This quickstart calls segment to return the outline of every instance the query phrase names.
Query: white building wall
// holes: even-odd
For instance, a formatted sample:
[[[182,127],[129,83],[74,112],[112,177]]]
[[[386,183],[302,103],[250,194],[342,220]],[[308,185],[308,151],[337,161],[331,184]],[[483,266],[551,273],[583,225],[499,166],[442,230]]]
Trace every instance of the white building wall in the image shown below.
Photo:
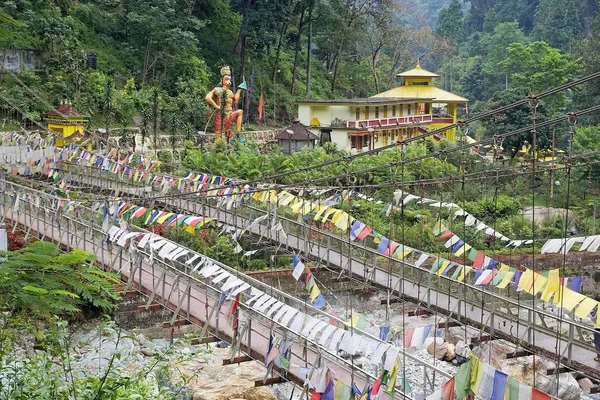
[[[348,133],[346,130],[342,130],[334,129],[331,133],[331,138],[332,142],[336,144],[339,149],[343,149],[350,150],[350,141],[348,137]]]

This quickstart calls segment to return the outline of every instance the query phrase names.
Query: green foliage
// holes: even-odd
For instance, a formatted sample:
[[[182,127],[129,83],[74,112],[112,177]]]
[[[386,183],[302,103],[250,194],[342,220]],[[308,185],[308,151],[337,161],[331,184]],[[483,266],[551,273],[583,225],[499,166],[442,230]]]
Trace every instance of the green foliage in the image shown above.
[[[20,351],[14,351],[26,345],[20,336],[30,337],[31,326],[12,316],[7,314],[3,317],[0,327],[0,373],[3,377],[3,383],[0,387],[0,398],[7,400],[19,400],[23,399],[40,400],[52,399],[59,400],[79,399],[84,400],[110,399],[115,400],[131,400],[135,399],[156,400],[169,400],[182,399],[185,393],[182,385],[169,384],[170,378],[166,363],[167,357],[172,355],[172,348],[155,355],[155,359],[142,363],[132,353],[128,359],[117,351],[108,360],[108,365],[102,373],[86,370],[78,366],[72,352],[71,334],[65,321],[55,318],[48,320],[46,329],[40,332],[35,332],[38,343],[45,343],[44,349],[29,356]],[[100,329],[108,333],[114,333],[116,349],[125,337],[120,331],[115,332],[113,324],[102,323]],[[119,360],[122,365],[139,364],[133,369],[116,365]]]
[[[570,44],[581,36],[581,26],[577,6],[578,1],[572,0],[540,0],[535,13],[533,35],[540,40],[547,42],[550,46],[561,49],[566,51],[570,50]]]
[[[495,198],[493,197],[482,197],[476,201],[468,202],[464,204],[464,209],[475,216],[477,218],[484,221],[494,221],[500,218],[510,217],[518,214],[521,209],[521,203],[515,198],[503,195],[500,195]]]
[[[464,37],[464,31],[463,20],[464,18],[461,6],[458,0],[452,0],[448,7],[441,10],[438,19],[436,33],[442,37],[452,39],[456,41],[461,41]]]
[[[80,250],[75,250],[66,254],[60,254],[59,249],[53,244],[45,242],[35,242],[22,249],[2,254],[8,259],[0,265],[0,308],[11,311],[21,311],[29,314],[48,317],[53,314],[77,313],[83,305],[96,307],[105,312],[114,309],[114,301],[118,296],[112,285],[119,282],[115,274],[102,271],[89,264],[95,257]]]

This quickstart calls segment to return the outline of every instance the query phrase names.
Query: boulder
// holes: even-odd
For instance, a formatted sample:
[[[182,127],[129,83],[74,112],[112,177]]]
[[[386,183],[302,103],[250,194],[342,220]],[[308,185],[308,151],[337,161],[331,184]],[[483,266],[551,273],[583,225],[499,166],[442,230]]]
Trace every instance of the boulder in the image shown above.
[[[428,353],[438,360],[443,360],[446,355],[448,351],[448,346],[449,344],[445,342],[441,344],[437,344],[436,342],[430,344],[427,348]]]
[[[455,345],[448,343],[447,346],[447,351],[445,355],[445,359],[448,361],[452,361],[456,356],[455,349]]]
[[[173,380],[177,383],[184,383],[187,388],[193,395],[193,400],[229,400],[233,399],[256,400],[278,400],[269,387],[254,387],[254,382],[263,378],[266,372],[265,368],[257,362],[252,361],[239,364],[223,366],[221,361],[228,357],[229,350],[219,348],[215,346],[212,354],[195,354],[182,361],[174,362],[168,367],[173,376]]]
[[[455,346],[455,350],[456,354],[464,358],[468,359],[471,355],[472,354],[471,350],[469,346],[465,344],[465,342],[461,340]]]

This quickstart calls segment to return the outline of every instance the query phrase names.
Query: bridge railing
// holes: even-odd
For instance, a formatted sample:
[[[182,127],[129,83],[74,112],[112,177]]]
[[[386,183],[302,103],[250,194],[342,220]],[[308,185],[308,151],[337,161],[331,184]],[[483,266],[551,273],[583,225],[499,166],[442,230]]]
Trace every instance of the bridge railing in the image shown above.
[[[20,226],[28,235],[55,242],[66,249],[79,248],[97,255],[101,266],[108,266],[124,275],[131,284],[135,283],[138,289],[150,297],[147,307],[155,300],[174,310],[172,322],[181,316],[200,325],[207,322],[212,326],[215,336],[231,341],[235,333],[227,323],[227,314],[220,308],[214,317],[209,311],[211,305],[215,307],[222,294],[221,290],[192,273],[192,266],[183,261],[162,260],[154,254],[133,244],[127,249],[116,244],[108,245],[106,233],[101,228],[103,224],[102,212],[84,207],[39,191],[3,180],[4,186],[0,194],[0,207],[2,218],[11,220],[15,229]],[[330,350],[302,336],[263,313],[258,312],[242,303],[241,307],[248,319],[242,318],[240,326],[247,324],[247,333],[241,347],[250,357],[259,358],[265,354],[271,332],[296,337],[297,343],[304,343],[301,352],[293,351],[292,362],[314,364],[319,357],[334,364],[340,377],[355,377],[354,381],[374,379],[374,375],[342,358]],[[328,322],[332,317],[283,292],[213,260],[209,261],[284,303]],[[424,366],[423,393],[432,392],[436,379],[449,378],[448,374],[406,353],[407,358]],[[356,331],[374,341],[380,341],[369,333]],[[204,257],[188,249],[188,258],[195,256]],[[302,380],[295,376],[295,382],[302,384]],[[140,229],[133,230],[142,234],[147,232]],[[203,314],[192,310],[204,310]],[[102,201],[95,203],[101,207]]]

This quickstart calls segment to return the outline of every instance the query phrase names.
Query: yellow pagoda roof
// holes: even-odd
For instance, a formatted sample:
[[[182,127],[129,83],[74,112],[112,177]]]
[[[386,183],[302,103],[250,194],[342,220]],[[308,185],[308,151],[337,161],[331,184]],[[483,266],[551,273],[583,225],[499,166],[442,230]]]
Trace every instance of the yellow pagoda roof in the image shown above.
[[[400,97],[424,99],[431,100],[432,103],[441,102],[449,102],[464,103],[470,101],[465,98],[431,85],[410,85],[408,86],[400,86],[372,96],[373,97]]]
[[[423,69],[418,63],[414,69],[397,74],[397,76],[402,77],[439,77],[439,75]]]

